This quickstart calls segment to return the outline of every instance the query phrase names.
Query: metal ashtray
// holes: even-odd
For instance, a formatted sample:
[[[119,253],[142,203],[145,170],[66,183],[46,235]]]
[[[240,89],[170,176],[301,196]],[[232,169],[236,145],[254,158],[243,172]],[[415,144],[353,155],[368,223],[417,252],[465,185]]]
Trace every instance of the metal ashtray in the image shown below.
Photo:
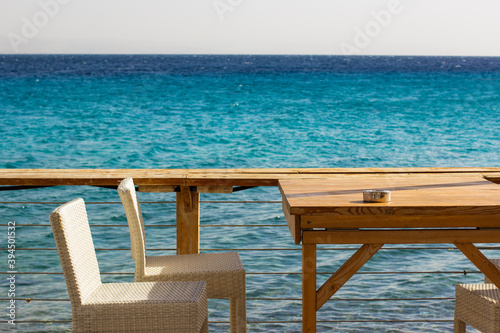
[[[390,202],[391,198],[391,191],[387,190],[364,190],[363,193],[363,200],[364,202],[373,203],[385,203]]]

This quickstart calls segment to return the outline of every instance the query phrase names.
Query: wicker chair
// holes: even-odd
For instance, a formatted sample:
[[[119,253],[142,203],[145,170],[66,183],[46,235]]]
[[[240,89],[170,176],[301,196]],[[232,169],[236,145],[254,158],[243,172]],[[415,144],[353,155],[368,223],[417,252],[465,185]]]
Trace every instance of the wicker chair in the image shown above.
[[[454,333],[466,333],[466,323],[482,332],[489,333],[500,333],[500,290],[485,277],[485,283],[473,284],[457,284],[455,288],[455,306]],[[498,267],[500,266],[500,259],[489,260]]]
[[[206,285],[204,281],[192,282],[163,282],[117,283],[102,284],[97,260],[88,222],[84,201],[78,198],[57,208],[49,215],[72,306],[73,332],[208,332]]]
[[[202,280],[207,282],[207,298],[230,299],[230,322],[231,332],[246,333],[246,297],[245,270],[237,252],[159,256],[146,256],[146,245],[143,218],[132,178],[126,178],[119,184],[118,191],[125,210],[130,231],[132,256],[135,262],[135,281],[195,281]]]

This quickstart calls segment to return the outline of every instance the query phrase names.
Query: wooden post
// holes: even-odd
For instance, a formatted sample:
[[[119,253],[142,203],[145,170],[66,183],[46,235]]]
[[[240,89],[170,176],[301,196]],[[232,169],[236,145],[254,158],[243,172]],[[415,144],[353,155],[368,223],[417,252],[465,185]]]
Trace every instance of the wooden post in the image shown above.
[[[177,212],[177,254],[194,254],[199,253],[200,236],[199,225],[200,210],[199,201],[200,196],[198,191],[191,191],[189,186],[180,186],[180,190],[177,194],[176,198]]]
[[[302,244],[302,286],[303,290],[302,297],[302,312],[303,316],[302,320],[303,326],[303,332],[316,332],[316,244]]]

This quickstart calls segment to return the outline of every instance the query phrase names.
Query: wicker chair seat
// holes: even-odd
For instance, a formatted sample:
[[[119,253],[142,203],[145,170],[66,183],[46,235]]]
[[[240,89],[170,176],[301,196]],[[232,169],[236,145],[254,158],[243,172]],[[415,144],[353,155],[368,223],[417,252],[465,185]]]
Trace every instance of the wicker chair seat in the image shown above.
[[[229,298],[238,296],[245,291],[240,289],[245,283],[245,273],[244,268],[239,256],[236,252],[228,252],[226,253],[217,253],[185,255],[157,256],[150,256],[146,257],[145,275],[136,278],[137,281],[206,281],[207,285],[207,298]]]
[[[491,333],[500,333],[500,290],[485,276],[485,283],[479,284],[458,284],[455,288],[455,308],[454,333],[466,333],[466,323],[482,332]],[[500,269],[500,259],[490,259],[491,263]]]
[[[142,283],[117,283],[103,284],[80,306],[76,308],[76,323],[75,327],[77,331],[86,332],[200,332],[207,323],[206,290],[204,282],[193,282],[187,283],[183,282],[151,283],[146,282]]]
[[[482,332],[489,333],[500,333],[500,290],[493,284],[488,284],[480,283],[478,284],[460,284],[456,285],[455,294],[456,299],[455,306],[455,332],[465,333],[465,324],[468,324]]]

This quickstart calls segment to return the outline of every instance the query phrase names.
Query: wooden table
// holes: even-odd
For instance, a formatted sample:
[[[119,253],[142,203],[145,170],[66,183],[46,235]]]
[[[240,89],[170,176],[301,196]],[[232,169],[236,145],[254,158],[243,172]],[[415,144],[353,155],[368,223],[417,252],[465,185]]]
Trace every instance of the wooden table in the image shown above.
[[[316,332],[316,312],[333,295],[385,244],[452,243],[500,289],[500,272],[472,243],[500,243],[500,186],[489,181],[479,174],[443,174],[371,174],[329,175],[323,179],[285,179],[278,182],[283,198],[283,210],[295,243],[302,244],[303,332]],[[363,244],[317,291],[316,286],[316,244]],[[366,189],[382,189],[391,190],[392,200],[388,203],[364,203],[362,192]]]

